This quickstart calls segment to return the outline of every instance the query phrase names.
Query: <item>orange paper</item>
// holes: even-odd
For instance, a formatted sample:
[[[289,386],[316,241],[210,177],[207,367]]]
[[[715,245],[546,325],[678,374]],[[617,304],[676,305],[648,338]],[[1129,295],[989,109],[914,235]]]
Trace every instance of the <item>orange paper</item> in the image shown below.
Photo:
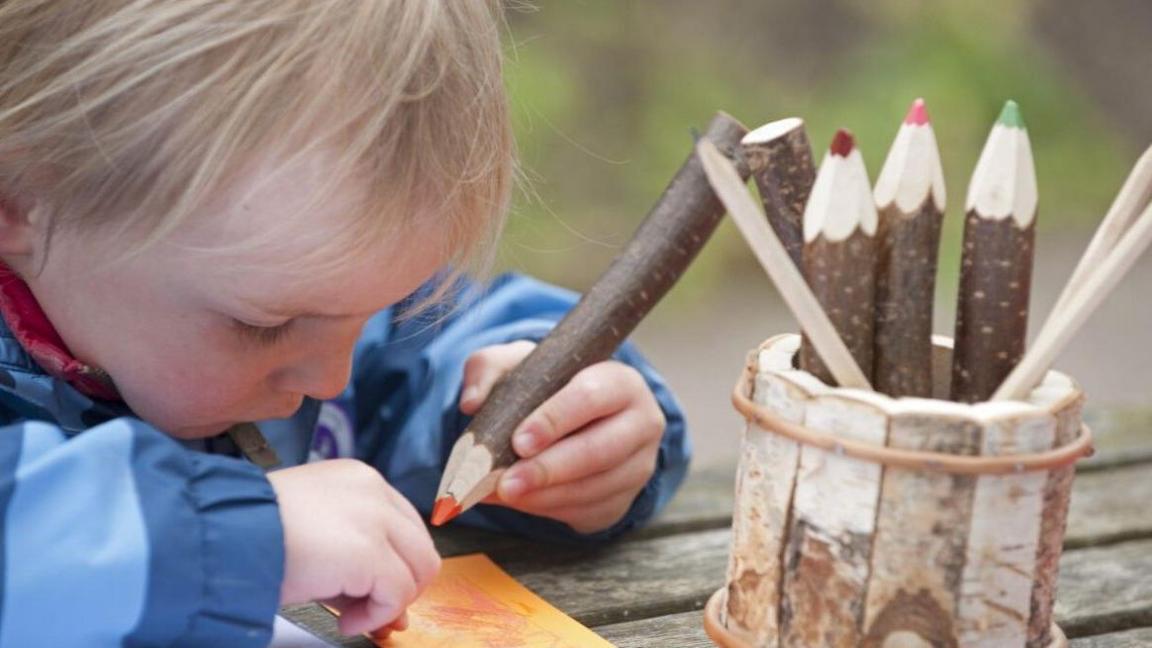
[[[520,584],[482,553],[444,559],[439,576],[408,610],[409,628],[402,632],[394,632],[386,639],[372,639],[381,648],[613,648],[611,644],[555,608]]]

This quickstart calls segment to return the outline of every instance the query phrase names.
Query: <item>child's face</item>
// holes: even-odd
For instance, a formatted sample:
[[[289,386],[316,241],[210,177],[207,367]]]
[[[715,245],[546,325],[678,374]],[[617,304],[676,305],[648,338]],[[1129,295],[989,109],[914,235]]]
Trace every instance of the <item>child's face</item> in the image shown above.
[[[25,274],[48,316],[76,356],[109,372],[125,400],[139,416],[173,435],[187,439],[215,434],[238,422],[289,416],[307,395],[325,400],[339,394],[349,378],[352,349],[363,324],[372,314],[411,293],[447,261],[437,226],[420,225],[354,255],[331,243],[332,234],[353,217],[357,187],[342,188],[335,199],[299,214],[299,206],[324,183],[328,159],[318,154],[276,174],[256,172],[164,240],[125,262],[109,264],[103,261],[120,250],[114,242],[62,231],[54,237],[42,272]],[[336,270],[315,272],[318,262],[340,260]],[[268,235],[271,245],[252,244],[250,239]],[[328,246],[320,260],[309,257]]]

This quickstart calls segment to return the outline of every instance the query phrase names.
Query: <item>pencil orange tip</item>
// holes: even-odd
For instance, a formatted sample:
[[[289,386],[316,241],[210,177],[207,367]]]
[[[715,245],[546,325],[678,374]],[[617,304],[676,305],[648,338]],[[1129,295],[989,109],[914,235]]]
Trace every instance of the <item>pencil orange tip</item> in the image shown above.
[[[929,119],[926,110],[923,98],[917,98],[913,103],[908,112],[903,123],[911,125],[924,125],[928,123]]]
[[[841,129],[836,132],[830,147],[830,152],[834,155],[842,157],[846,157],[851,153],[855,146],[854,139],[850,132],[844,129]]]
[[[441,526],[454,518],[460,514],[462,510],[455,498],[447,495],[436,500],[431,517],[431,523],[435,526]]]

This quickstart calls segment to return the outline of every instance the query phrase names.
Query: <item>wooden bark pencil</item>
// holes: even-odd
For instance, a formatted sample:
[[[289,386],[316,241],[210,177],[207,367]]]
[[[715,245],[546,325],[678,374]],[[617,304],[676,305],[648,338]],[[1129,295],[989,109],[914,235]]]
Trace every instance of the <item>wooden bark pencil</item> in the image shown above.
[[[907,396],[930,397],[932,392],[931,335],[939,243],[946,196],[940,159],[935,137],[922,99],[917,99],[907,114],[878,178],[874,194],[879,216],[874,359],[874,384],[877,390],[894,397]]]
[[[815,177],[815,170],[811,148],[803,120],[796,118],[787,118],[766,124],[747,134],[742,141],[742,149],[750,168],[770,224],[798,268],[802,268],[803,230],[803,214]]]
[[[878,218],[862,156],[855,146],[852,136],[844,129],[836,133],[828,153],[823,160],[804,213],[804,235],[803,264],[805,277],[866,377],[873,374],[874,302],[876,244]],[[806,338],[800,350],[800,368],[809,372],[828,384],[835,385],[834,377]]]
[[[606,359],[677,280],[714,231],[725,211],[710,187],[697,156],[692,153],[622,252],[577,304],[519,366],[497,383],[488,399],[452,449],[435,501],[431,522],[439,526],[463,512],[494,490],[501,473],[518,459],[511,445],[511,435],[518,424],[583,368]],[[712,119],[704,136],[728,154],[737,155],[740,139],[748,130],[733,118],[721,112]],[[745,178],[749,171],[741,164]]]
[[[1037,208],[1037,187],[1030,142],[1016,102],[1008,101],[993,128],[973,174],[967,198],[952,374],[951,399],[965,403],[987,400],[1022,357],[1025,347],[1033,259],[1034,231]]]

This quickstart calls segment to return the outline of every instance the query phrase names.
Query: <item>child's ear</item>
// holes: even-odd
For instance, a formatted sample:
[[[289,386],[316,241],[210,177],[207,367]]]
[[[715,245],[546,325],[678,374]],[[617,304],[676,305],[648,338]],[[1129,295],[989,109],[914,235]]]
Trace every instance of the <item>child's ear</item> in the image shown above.
[[[9,196],[0,194],[0,256],[9,261],[14,257],[27,257],[34,253],[39,234],[39,229],[36,225],[32,216],[34,209],[34,203]]]

